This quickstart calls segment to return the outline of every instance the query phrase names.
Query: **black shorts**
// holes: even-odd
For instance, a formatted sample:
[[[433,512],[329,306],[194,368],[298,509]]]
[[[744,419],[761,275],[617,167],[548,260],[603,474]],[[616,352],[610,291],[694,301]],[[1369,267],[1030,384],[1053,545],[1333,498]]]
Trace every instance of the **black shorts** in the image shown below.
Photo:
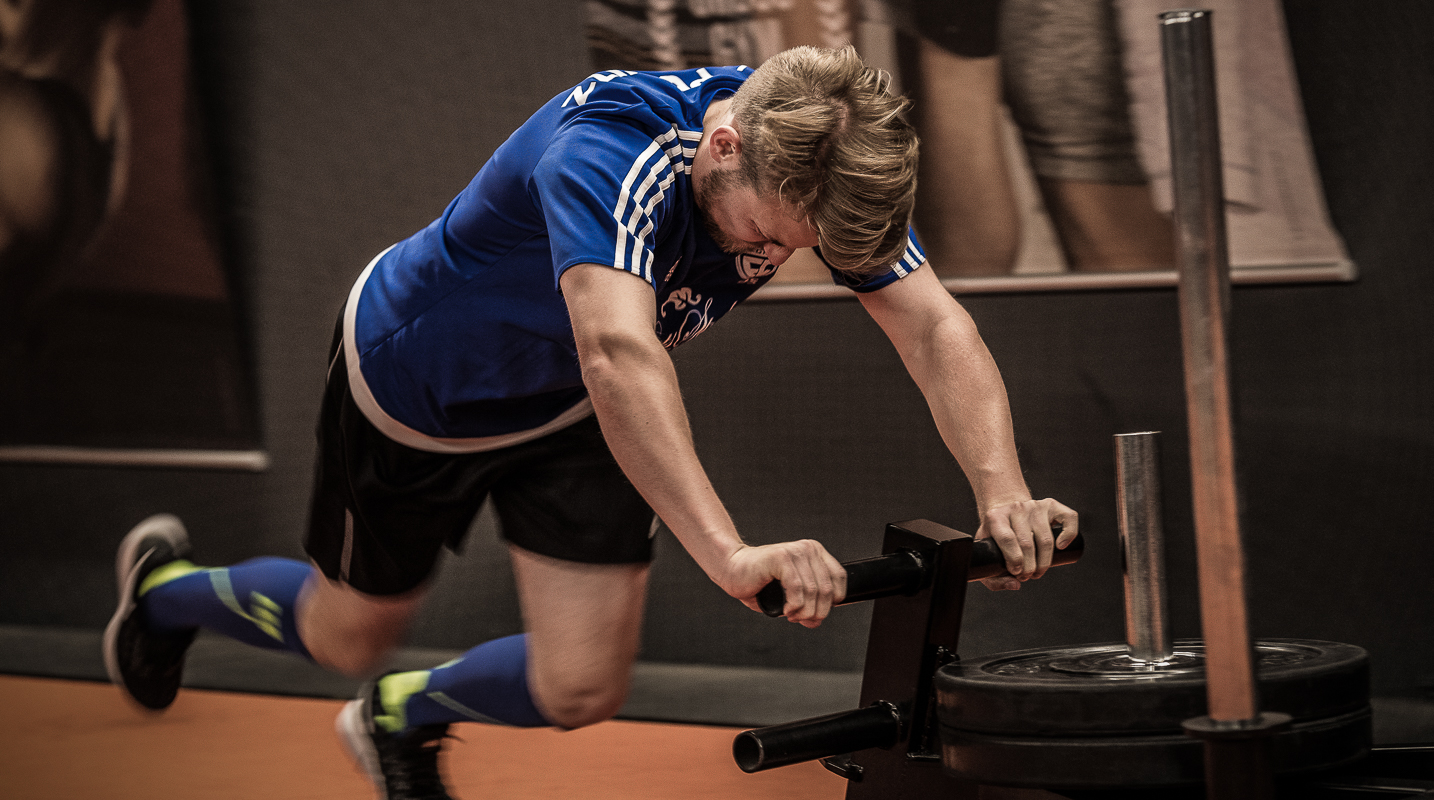
[[[651,560],[655,516],[614,460],[593,416],[541,438],[502,449],[470,454],[439,454],[414,449],[388,439],[369,422],[351,397],[340,332],[330,352],[330,368],[317,431],[318,451],[305,549],[326,576],[369,594],[390,595],[414,589],[431,574],[442,546],[457,551],[486,497],[492,497],[504,539],[527,550],[559,559],[588,563],[644,563]]]

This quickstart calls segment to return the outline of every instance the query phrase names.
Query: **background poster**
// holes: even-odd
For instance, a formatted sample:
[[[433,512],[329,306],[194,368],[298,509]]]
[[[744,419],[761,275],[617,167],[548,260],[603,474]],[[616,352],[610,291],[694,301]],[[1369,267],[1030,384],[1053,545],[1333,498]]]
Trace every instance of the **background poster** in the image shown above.
[[[891,73],[894,87],[915,101],[908,115],[923,140],[913,226],[934,269],[958,293],[1174,285],[1177,260],[1159,16],[1170,4],[1157,0],[594,0],[586,4],[586,36],[595,69],[686,69],[716,63],[757,65],[788,46],[856,47],[867,63]],[[1357,271],[1329,218],[1311,147],[1280,0],[1206,0],[1215,46],[1229,261],[1234,282],[1353,281]],[[813,252],[800,249],[753,298],[790,299],[843,296]]]
[[[211,171],[190,76],[186,16],[181,0],[36,0],[0,4],[0,445],[55,445],[92,448],[252,449],[259,439],[251,368],[246,359],[233,289],[217,227]]]

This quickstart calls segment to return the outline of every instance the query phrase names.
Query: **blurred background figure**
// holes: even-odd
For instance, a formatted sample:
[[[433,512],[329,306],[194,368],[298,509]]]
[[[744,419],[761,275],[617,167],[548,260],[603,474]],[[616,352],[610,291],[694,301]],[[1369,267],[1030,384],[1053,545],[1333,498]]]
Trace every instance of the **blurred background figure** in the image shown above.
[[[1154,208],[1146,175],[1139,162],[1122,67],[1122,48],[1111,0],[977,0],[955,3],[932,0],[885,0],[882,4],[897,37],[901,74],[918,107],[917,127],[923,134],[923,169],[916,228],[939,273],[954,277],[1009,274],[1015,270],[1029,232],[1019,181],[1032,179],[1053,230],[1058,262],[1048,267],[1076,271],[1166,270],[1174,264],[1170,220]],[[1019,139],[1013,148],[1008,128],[1012,123]]]
[[[1174,269],[1173,231],[1170,216],[1156,210],[1147,175],[1137,155],[1137,141],[1125,82],[1123,47],[1112,0],[1003,0],[999,27],[1004,95],[1069,271],[1138,271]]]
[[[945,276],[1006,274],[1015,266],[1021,242],[1020,213],[1007,160],[1006,121],[1002,103],[1002,60],[998,54],[998,0],[946,3],[923,0],[884,0],[881,10],[896,33],[897,64],[906,92],[915,102],[915,124],[923,139],[915,227],[937,272]]]
[[[867,62],[891,70],[915,105],[912,114],[923,143],[914,226],[937,273],[948,278],[1054,273],[1162,271],[1175,266],[1158,17],[1163,7],[1158,0],[588,0],[588,41],[596,69],[679,69],[714,64],[757,64],[787,46],[855,44]],[[1237,268],[1348,263],[1347,253],[1329,221],[1312,156],[1278,0],[1211,0],[1200,5],[1214,12],[1222,139],[1232,264]],[[811,253],[798,253],[777,273],[772,283],[829,283],[826,271]]]
[[[116,58],[123,36],[144,18],[150,0],[6,0],[0,3],[0,338],[12,352],[45,298],[77,263],[123,195],[127,176],[128,125],[122,76]]]
[[[677,70],[707,66],[747,64],[754,67],[787,47],[779,14],[789,8],[793,0],[587,0],[586,34],[595,71],[616,69],[635,70]]]
[[[230,278],[200,106],[189,72],[188,24],[184,0],[0,0],[0,375],[0,459],[21,458],[31,447],[249,449],[257,439],[257,411]]]

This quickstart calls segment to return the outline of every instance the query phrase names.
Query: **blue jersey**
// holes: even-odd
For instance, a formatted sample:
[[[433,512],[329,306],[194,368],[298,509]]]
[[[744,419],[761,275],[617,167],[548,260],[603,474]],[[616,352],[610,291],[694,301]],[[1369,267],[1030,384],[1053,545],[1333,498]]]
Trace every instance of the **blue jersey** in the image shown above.
[[[708,104],[734,92],[751,72],[747,67],[724,67],[661,73],[613,71],[596,74],[548,102],[503,144],[435,222],[376,257],[355,284],[346,307],[344,329],[351,387],[362,412],[388,437],[412,447],[439,452],[472,452],[510,445],[542,435],[590,414],[567,310],[557,284],[563,270],[580,263],[606,265],[638,275],[655,289],[658,337],[669,350],[697,335],[767,281],[777,268],[762,255],[724,253],[709,237],[697,212],[690,173]],[[904,259],[884,274],[856,285],[835,277],[860,292],[880,288],[925,262],[913,238]]]

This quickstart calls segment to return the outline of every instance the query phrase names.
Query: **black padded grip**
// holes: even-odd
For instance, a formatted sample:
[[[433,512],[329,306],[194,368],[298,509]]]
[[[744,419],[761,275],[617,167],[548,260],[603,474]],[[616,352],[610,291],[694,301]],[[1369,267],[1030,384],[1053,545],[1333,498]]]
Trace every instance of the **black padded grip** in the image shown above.
[[[918,552],[904,550],[875,557],[841,564],[847,573],[847,593],[840,605],[898,595],[916,593],[925,582],[928,566]],[[992,539],[973,541],[967,581],[975,581],[1009,574],[1005,568],[1005,558]],[[774,580],[758,592],[756,599],[763,613],[771,617],[781,617],[786,602],[785,593],[780,583]],[[1083,534],[1078,534],[1066,548],[1055,550],[1052,556],[1052,567],[1076,562],[1083,552]]]

